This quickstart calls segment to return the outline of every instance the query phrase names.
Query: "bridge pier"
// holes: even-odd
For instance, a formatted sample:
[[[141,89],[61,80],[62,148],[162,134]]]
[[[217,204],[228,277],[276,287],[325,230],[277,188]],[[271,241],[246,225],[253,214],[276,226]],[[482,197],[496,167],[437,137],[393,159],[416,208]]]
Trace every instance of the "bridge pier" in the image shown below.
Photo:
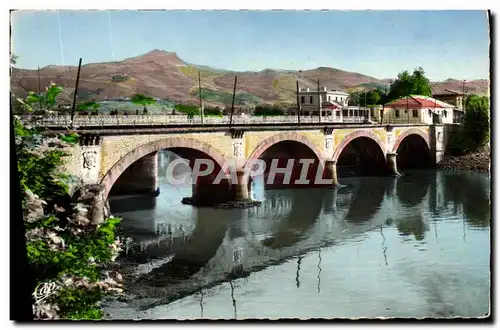
[[[325,161],[324,178],[332,180],[332,186],[334,187],[339,186],[339,184],[337,174],[336,161],[332,160],[327,160],[329,161]]]
[[[245,179],[245,175],[244,171],[237,171],[236,174],[237,182],[232,184],[231,195],[231,199],[235,201],[249,200],[249,193],[248,184]]]
[[[396,177],[401,175],[398,171],[397,167],[397,163],[396,156],[397,158],[397,153],[387,153],[387,162],[388,166],[389,174]]]
[[[111,193],[114,195],[153,194],[151,195],[158,196],[160,192],[158,182],[158,152],[154,152],[140,159],[127,168],[114,184]]]

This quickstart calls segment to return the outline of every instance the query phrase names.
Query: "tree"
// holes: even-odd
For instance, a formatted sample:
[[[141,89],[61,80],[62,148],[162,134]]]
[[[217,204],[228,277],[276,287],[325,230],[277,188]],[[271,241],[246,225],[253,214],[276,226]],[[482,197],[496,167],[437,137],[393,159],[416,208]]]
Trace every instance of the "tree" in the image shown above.
[[[46,86],[45,93],[37,93],[30,91],[28,95],[24,100],[19,98],[15,99],[29,112],[34,112],[34,108],[38,107],[40,112],[48,111],[52,110],[56,103],[56,99],[59,94],[63,91],[62,87],[58,86],[54,83],[51,83],[47,88]]]
[[[380,103],[382,99],[382,94],[383,92],[379,89],[375,89],[373,90],[361,92],[356,92],[350,93],[349,100],[349,105],[356,106],[370,106],[380,104]]]
[[[452,155],[462,155],[478,149],[484,146],[488,142],[490,129],[489,128],[489,100],[487,96],[470,95],[465,102],[465,111],[462,128],[452,132],[448,149]]]
[[[97,114],[99,107],[100,109],[100,104],[99,104],[94,101],[90,101],[88,102],[80,103],[77,108],[78,111],[82,111],[83,112],[89,110],[91,110],[94,111],[92,112]]]
[[[151,104],[155,104],[156,102],[156,100],[151,97],[141,94],[134,94],[131,98],[131,102],[138,105],[144,106],[144,110],[145,108],[147,113],[147,109],[146,106]]]
[[[284,115],[284,110],[276,105],[263,104],[255,107],[254,113],[254,116],[280,116]]]
[[[391,86],[388,95],[388,101],[390,101],[413,94],[427,96],[432,96],[429,79],[425,77],[425,71],[420,67],[414,70],[412,75],[406,70],[398,74],[398,76]]]
[[[483,146],[488,142],[490,125],[489,120],[489,113],[490,109],[488,96],[470,95],[466,100],[465,106],[466,110],[464,116],[464,132],[471,141],[471,147],[475,149]]]
[[[10,64],[13,65],[17,64],[17,62],[18,56],[13,53],[11,53],[10,58]]]

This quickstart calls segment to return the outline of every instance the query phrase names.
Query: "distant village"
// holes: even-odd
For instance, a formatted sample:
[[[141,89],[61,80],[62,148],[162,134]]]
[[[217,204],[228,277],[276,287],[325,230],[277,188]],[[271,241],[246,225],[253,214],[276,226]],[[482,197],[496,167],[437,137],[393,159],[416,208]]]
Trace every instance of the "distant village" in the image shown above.
[[[421,95],[409,95],[382,105],[365,106],[352,104],[349,93],[336,90],[330,90],[326,87],[320,87],[320,89],[300,88],[297,94],[297,104],[244,106],[236,105],[233,109],[233,116],[271,115],[298,116],[300,110],[300,116],[307,117],[323,117],[334,121],[343,122],[413,123],[432,124],[436,118],[443,123],[459,123],[462,119],[464,112],[464,101],[467,95],[462,92],[448,89],[443,92],[434,94],[430,97]],[[157,105],[163,106],[161,111],[148,110],[152,106],[145,106],[141,109],[136,105],[130,105],[131,109],[124,109],[124,104],[129,103],[131,98],[110,99],[100,102],[99,114],[124,115],[165,114],[174,115],[184,115],[183,111],[176,111],[175,103],[157,99]],[[220,115],[230,115],[231,107],[210,107],[202,105],[205,111],[209,109],[220,111]],[[71,104],[64,104],[57,107],[62,112],[71,111]],[[265,109],[269,112],[269,108],[275,108],[278,113],[259,113],[259,110]],[[188,104],[186,105],[199,109],[200,105]],[[93,112],[79,112],[80,115],[89,115]]]

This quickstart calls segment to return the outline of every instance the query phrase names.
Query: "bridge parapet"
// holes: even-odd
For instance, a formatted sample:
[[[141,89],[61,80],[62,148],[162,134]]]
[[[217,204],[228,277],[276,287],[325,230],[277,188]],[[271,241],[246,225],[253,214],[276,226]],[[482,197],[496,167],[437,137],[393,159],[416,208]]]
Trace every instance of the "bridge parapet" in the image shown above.
[[[204,117],[203,123],[200,117],[190,117],[182,115],[124,115],[120,116],[102,115],[89,115],[87,116],[75,116],[73,120],[73,126],[78,127],[130,126],[181,125],[202,125],[200,124],[228,126],[230,123],[230,116],[212,117]],[[266,117],[262,116],[233,116],[232,123],[236,125],[257,124],[299,124],[297,116],[272,116]],[[71,116],[34,116],[28,115],[21,117],[23,122],[36,126],[53,127],[67,127],[71,126]],[[320,122],[318,116],[306,116],[300,118],[300,123],[308,124],[323,123],[363,123],[366,119],[362,117],[345,118],[342,120],[337,117],[322,117]]]

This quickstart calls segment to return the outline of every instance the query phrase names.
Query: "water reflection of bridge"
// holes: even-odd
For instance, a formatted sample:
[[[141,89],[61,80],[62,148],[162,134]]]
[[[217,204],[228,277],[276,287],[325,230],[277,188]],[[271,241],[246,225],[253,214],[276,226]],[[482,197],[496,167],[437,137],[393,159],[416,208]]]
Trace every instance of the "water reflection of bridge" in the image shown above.
[[[401,235],[424,242],[429,226],[422,214],[446,209],[463,214],[472,226],[489,226],[489,215],[482,213],[468,201],[456,206],[463,196],[455,196],[454,182],[457,178],[450,174],[423,172],[397,179],[373,178],[346,180],[347,186],[339,189],[327,189],[262,191],[260,198],[264,200],[262,206],[245,210],[228,210],[196,209],[195,222],[191,228],[165,225],[158,241],[152,240],[137,255],[143,255],[138,260],[144,260],[148,257],[159,258],[172,254],[174,259],[155,269],[137,283],[137,289],[148,296],[162,298],[161,304],[176,299],[184,294],[194,293],[202,287],[213,285],[237,275],[242,276],[248,273],[302,254],[322,246],[334,244],[345,237],[361,234],[374,229],[378,229],[393,223]],[[489,200],[484,187],[476,188],[476,206],[483,207]],[[473,185],[473,181],[465,178],[460,183]]]

